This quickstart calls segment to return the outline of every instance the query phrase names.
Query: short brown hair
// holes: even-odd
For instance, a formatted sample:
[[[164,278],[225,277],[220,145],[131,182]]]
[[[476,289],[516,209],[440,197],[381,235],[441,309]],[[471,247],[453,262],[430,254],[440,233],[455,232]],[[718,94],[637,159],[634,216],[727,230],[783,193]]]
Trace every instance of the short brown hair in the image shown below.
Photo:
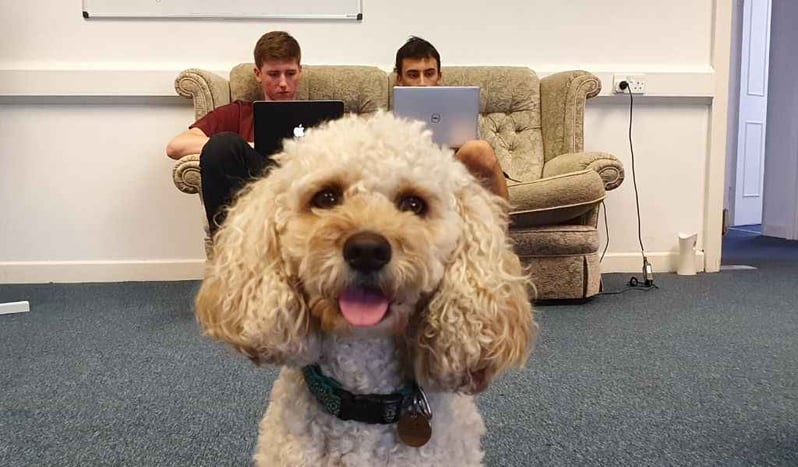
[[[288,33],[284,31],[273,31],[263,34],[255,45],[254,54],[255,63],[258,68],[262,66],[264,62],[273,60],[284,61],[296,60],[298,65],[301,61],[301,50],[298,42]]]
[[[411,36],[402,47],[397,50],[396,54],[394,71],[398,75],[402,74],[403,59],[412,59],[419,60],[429,58],[433,58],[436,60],[438,73],[440,73],[440,55],[434,46],[426,40],[416,36]]]

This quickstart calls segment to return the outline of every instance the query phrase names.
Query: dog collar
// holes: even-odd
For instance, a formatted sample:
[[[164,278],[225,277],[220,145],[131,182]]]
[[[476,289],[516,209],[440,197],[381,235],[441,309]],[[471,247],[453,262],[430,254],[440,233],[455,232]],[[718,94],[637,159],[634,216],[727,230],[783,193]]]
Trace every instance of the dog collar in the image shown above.
[[[413,383],[407,385],[398,392],[387,394],[354,394],[344,389],[338,381],[323,374],[318,364],[313,364],[302,368],[303,375],[308,388],[326,412],[342,420],[350,420],[372,424],[392,424],[398,422],[400,417],[403,413],[416,407],[423,394],[417,384]],[[428,412],[429,407],[424,396],[423,400]]]

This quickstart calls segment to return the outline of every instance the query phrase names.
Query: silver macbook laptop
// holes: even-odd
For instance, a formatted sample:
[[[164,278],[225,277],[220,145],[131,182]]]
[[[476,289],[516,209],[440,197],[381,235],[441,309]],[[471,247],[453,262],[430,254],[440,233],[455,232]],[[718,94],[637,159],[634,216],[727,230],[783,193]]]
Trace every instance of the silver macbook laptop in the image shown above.
[[[460,148],[466,141],[478,139],[478,124],[480,89],[476,86],[455,87],[451,86],[431,86],[429,87],[393,87],[393,113],[398,116],[421,121],[432,131],[433,141],[438,144],[454,148]]]

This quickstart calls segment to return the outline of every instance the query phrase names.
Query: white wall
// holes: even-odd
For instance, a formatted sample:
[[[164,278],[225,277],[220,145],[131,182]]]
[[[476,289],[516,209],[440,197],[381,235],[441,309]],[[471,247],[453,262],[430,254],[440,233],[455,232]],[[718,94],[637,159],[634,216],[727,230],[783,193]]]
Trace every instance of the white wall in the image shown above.
[[[364,18],[363,22],[162,21],[129,21],[83,20],[79,1],[41,0],[22,2],[2,1],[3,16],[0,20],[3,42],[1,59],[5,67],[35,68],[82,67],[88,61],[98,68],[143,68],[166,69],[194,66],[226,70],[231,65],[250,58],[255,39],[266,30],[277,28],[290,30],[302,44],[306,64],[364,64],[391,65],[395,51],[409,34],[419,34],[433,42],[442,52],[446,64],[480,64],[591,65],[704,66],[709,64],[710,42],[711,0],[674,0],[665,4],[656,0],[632,2],[625,0],[571,0],[567,2],[552,0],[496,0],[488,4],[480,0],[407,1],[391,2],[364,0]]]
[[[396,48],[411,34],[419,34],[437,45],[446,65],[502,64],[528,66],[544,74],[576,67],[596,72],[605,84],[602,96],[589,102],[586,118],[586,149],[613,152],[624,161],[628,179],[621,188],[610,193],[607,201],[611,242],[603,270],[639,271],[639,262],[627,130],[627,99],[610,95],[612,72],[646,72],[649,95],[635,101],[635,150],[643,218],[643,239],[656,270],[672,270],[678,231],[699,231],[699,249],[704,245],[711,110],[715,78],[712,67],[713,0],[627,1],[496,0],[487,7],[482,1],[390,2],[365,1],[363,22],[163,21],[83,20],[79,2],[49,0],[3,3],[0,19],[0,202],[5,207],[0,226],[0,282],[140,279],[199,277],[203,255],[200,208],[195,198],[178,192],[171,183],[171,163],[162,153],[166,141],[192,121],[191,106],[175,97],[172,81],[178,71],[191,66],[221,71],[250,58],[255,40],[268,29],[287,29],[300,40],[306,64],[371,64],[390,70]]]
[[[766,235],[798,240],[798,51],[795,47],[798,37],[795,25],[798,20],[798,4],[791,0],[773,0],[771,24],[771,48],[768,90],[768,116],[767,120],[763,220],[763,233]]]

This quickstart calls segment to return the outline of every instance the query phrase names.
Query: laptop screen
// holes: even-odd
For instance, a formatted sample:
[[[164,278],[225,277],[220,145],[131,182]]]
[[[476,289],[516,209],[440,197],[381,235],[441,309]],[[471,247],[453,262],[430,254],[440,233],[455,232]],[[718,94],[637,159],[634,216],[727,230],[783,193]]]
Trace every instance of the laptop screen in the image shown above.
[[[305,129],[316,126],[326,121],[341,118],[344,113],[344,105],[342,101],[332,100],[313,100],[309,101],[257,101],[253,103],[254,133],[254,140],[255,150],[266,157],[281,151],[284,139],[303,137]]]
[[[398,116],[421,121],[432,131],[433,141],[437,144],[454,148],[460,148],[466,141],[478,139],[478,127],[480,88],[475,86],[431,86],[427,87],[393,87],[393,113]]]

